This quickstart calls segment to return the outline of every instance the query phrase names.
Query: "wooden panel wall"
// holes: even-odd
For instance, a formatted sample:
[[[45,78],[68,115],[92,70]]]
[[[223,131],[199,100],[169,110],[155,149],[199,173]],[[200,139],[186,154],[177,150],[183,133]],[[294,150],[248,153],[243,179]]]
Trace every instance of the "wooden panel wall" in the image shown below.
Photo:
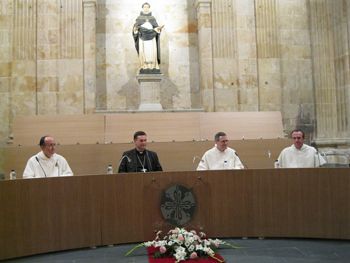
[[[200,125],[198,115],[200,113],[193,113],[186,112],[182,113],[150,113],[128,114],[120,114],[106,115],[106,142],[122,143],[133,141],[133,133],[139,130],[143,130],[147,132],[149,140],[159,142],[184,141],[200,140],[199,127]]]
[[[237,140],[244,138],[247,139],[261,139],[259,138],[270,139],[283,137],[283,130],[281,112],[209,112],[200,114],[200,130],[201,138],[213,140],[214,134],[221,130],[228,134],[229,138]]]
[[[60,144],[85,144],[106,143],[127,143],[132,141],[134,132],[138,130],[144,130],[148,135],[149,141],[162,142],[202,140],[213,140],[214,134],[219,131],[223,131],[227,133],[230,139],[268,139],[284,138],[282,123],[281,112],[214,112],[210,113],[202,112],[187,112],[171,113],[167,112],[157,113],[146,113],[98,115],[35,116],[17,117],[14,123],[14,145],[37,145],[40,137],[44,135],[49,134],[55,137]]]
[[[67,115],[65,116],[38,116],[16,117],[14,124],[14,145],[23,145],[25,146],[38,145],[40,137],[46,135],[51,135],[55,137],[56,143],[65,144],[77,144],[75,143],[86,144],[100,142],[104,142],[104,115]]]
[[[61,145],[57,146],[56,152],[64,156],[70,165],[75,175],[92,174],[101,174],[105,173],[108,164],[112,164],[116,171],[120,158],[123,152],[134,147],[134,143],[118,143],[116,144],[93,144]],[[150,142],[147,148],[157,152],[164,171],[191,171],[195,170],[204,152],[214,146],[214,141],[191,141],[187,142]],[[230,141],[230,146],[236,150],[241,159],[248,168],[273,168],[274,161],[284,147],[291,144],[290,140],[284,139],[272,139],[262,140],[236,140]],[[18,178],[21,178],[27,161],[30,157],[41,150],[38,146],[18,146],[14,147],[8,147],[3,150],[5,158],[4,167],[5,176],[9,178],[9,172],[13,169],[17,170]]]
[[[170,226],[161,218],[159,205],[161,192],[173,184],[180,184],[192,189],[196,197],[197,203],[196,215],[186,227],[204,230],[210,237],[280,237],[350,239],[350,185],[349,168],[318,168],[316,169],[268,169],[225,171],[178,172],[80,176],[4,181],[0,181],[0,260],[28,255],[76,248],[143,241],[153,238],[155,229],[167,230]]]

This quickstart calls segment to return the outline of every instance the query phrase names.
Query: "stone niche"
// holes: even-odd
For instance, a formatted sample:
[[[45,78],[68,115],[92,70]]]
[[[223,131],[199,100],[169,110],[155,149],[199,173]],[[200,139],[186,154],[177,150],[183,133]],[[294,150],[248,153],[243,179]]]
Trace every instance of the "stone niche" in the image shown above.
[[[140,89],[137,77],[138,71],[138,59],[133,38],[131,32],[136,19],[140,12],[143,1],[132,1],[123,0],[119,1],[98,1],[97,24],[97,94],[98,92],[97,110],[104,111],[129,111],[138,110],[141,102]],[[200,107],[200,98],[198,76],[198,53],[196,12],[195,1],[180,0],[172,1],[150,2],[152,14],[157,20],[159,25],[164,25],[160,40],[161,52],[161,71],[163,78],[159,95],[161,105],[164,110],[188,110]]]

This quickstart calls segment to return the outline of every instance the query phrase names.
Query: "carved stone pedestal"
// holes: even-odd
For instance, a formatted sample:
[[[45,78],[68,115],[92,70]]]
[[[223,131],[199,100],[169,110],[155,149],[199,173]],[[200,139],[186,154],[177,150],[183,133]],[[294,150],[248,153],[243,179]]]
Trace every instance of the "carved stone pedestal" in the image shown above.
[[[163,110],[162,106],[160,102],[160,91],[161,83],[165,75],[161,74],[138,74],[136,77],[140,86],[140,100],[139,111],[161,111]]]

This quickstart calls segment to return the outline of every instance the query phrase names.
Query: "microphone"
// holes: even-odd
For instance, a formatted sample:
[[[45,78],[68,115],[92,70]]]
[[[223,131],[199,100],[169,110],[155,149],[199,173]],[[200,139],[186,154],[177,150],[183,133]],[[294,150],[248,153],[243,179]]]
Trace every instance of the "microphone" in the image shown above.
[[[60,176],[59,170],[58,159],[55,164],[55,167],[57,167],[57,176]]]
[[[193,161],[192,161],[194,165],[196,159],[200,159],[200,157],[198,156],[194,156],[193,159]]]
[[[318,150],[318,148],[316,142],[311,142],[310,145],[311,146],[316,149],[314,160],[314,167],[320,167],[321,165],[320,156]],[[318,160],[318,165],[316,165],[316,161],[317,160]],[[317,155],[317,158],[318,159],[316,159],[316,157]]]
[[[47,177],[46,173],[41,164],[38,157],[36,155],[35,158],[37,161],[43,172],[45,176],[46,177]]]
[[[201,161],[201,158],[200,157],[195,155],[194,157],[193,155],[193,159],[192,162],[194,167],[193,167],[196,171],[195,163],[196,159],[199,159],[199,163],[196,165],[198,166]]]
[[[120,165],[124,158],[128,158],[127,159],[130,164],[131,160],[127,155],[123,155],[120,160],[118,164],[118,167],[120,167]]]
[[[146,156],[149,164],[149,171],[150,171],[154,170],[152,169],[152,165],[148,154],[148,151],[144,151],[146,152]],[[145,171],[148,170],[143,168],[144,171],[142,172],[147,172]]]
[[[314,147],[316,150],[317,152],[318,150],[318,148],[316,142],[315,143],[314,141],[310,143],[310,146]]]
[[[241,162],[242,164],[244,169],[248,169],[248,165],[247,167],[244,162],[240,159],[236,151],[235,150],[235,154]]]

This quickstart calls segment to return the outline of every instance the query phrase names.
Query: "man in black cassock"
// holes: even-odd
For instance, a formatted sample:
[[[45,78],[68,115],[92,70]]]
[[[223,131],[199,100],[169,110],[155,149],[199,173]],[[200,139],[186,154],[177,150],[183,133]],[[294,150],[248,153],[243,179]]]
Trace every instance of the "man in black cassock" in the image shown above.
[[[159,171],[163,171],[161,166],[156,152],[151,151],[146,149],[147,141],[147,136],[145,132],[141,131],[137,131],[134,135],[134,140],[135,148],[131,150],[124,152],[120,160],[119,168],[117,173],[138,172],[144,172]]]

